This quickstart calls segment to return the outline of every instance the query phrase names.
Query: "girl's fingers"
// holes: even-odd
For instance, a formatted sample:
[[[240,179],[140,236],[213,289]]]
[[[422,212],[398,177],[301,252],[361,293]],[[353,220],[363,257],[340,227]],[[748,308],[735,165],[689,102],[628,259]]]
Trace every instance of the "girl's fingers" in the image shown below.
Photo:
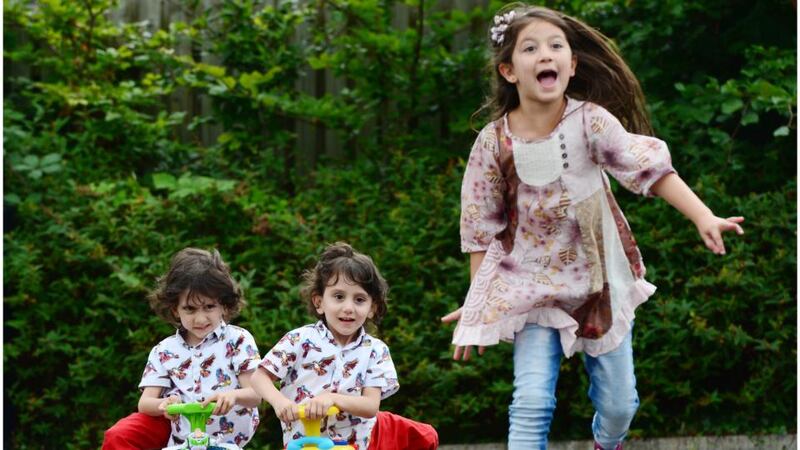
[[[709,250],[716,254],[717,252],[715,245],[711,237],[704,233],[701,236],[704,242],[704,243]]]
[[[713,242],[715,247],[715,251],[717,254],[724,255],[725,251],[724,244],[721,237],[720,231],[715,229],[710,232],[710,237]]]
[[[458,308],[458,309],[449,313],[443,317],[441,319],[442,322],[446,323],[458,320],[460,318],[461,314],[461,308]]]

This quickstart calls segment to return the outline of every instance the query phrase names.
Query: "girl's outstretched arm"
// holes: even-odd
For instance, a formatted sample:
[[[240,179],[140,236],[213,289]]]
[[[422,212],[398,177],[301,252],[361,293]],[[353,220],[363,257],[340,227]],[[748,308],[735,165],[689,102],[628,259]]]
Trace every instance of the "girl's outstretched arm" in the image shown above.
[[[473,279],[487,252],[483,251],[470,253],[470,280]],[[472,346],[456,346],[454,350],[453,359],[456,360],[462,359],[465,361],[470,359]],[[443,323],[447,323],[460,320],[462,309],[458,307],[458,309],[449,313],[440,319]],[[481,355],[485,352],[485,347],[481,346],[478,349],[478,354]]]
[[[744,232],[739,224],[744,221],[744,217],[738,216],[723,218],[718,217],[706,206],[680,177],[673,172],[664,176],[652,186],[651,191],[664,199],[683,214],[695,224],[699,233],[705,244],[715,254],[722,255],[726,253],[721,233],[728,231],[734,231],[741,236]]]

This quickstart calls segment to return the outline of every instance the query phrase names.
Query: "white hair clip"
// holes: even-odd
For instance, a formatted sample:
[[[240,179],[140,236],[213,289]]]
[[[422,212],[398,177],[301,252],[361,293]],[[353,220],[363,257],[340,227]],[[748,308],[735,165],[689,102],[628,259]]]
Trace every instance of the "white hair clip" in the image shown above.
[[[511,10],[505,14],[499,15],[494,16],[494,20],[495,26],[490,27],[491,39],[495,44],[497,46],[501,45],[504,41],[504,36],[505,32],[510,25],[515,16],[515,11]]]

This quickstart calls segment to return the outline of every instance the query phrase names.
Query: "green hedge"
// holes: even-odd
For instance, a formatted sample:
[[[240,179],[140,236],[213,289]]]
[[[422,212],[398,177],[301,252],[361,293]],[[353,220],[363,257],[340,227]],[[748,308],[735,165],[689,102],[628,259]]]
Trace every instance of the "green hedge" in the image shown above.
[[[373,256],[390,284],[390,310],[380,332],[392,349],[403,388],[382,407],[435,425],[444,443],[504,440],[511,389],[511,346],[495,346],[476,362],[465,364],[451,361],[450,332],[438,319],[461,303],[468,281],[466,258],[458,252],[459,191],[464,162],[474,136],[468,120],[486,92],[484,30],[499,3],[465,12],[440,10],[431,1],[408,3],[425,27],[396,30],[390,26],[394,2],[313,2],[307,7],[256,7],[245,1],[226,2],[164,32],[106,21],[111,1],[63,2],[4,2],[5,67],[24,64],[30,71],[6,71],[4,114],[4,365],[7,448],[99,448],[103,430],[136,407],[138,379],[150,347],[172,330],[150,313],[144,297],[175,251],[188,245],[219,248],[245,288],[249,305],[236,322],[252,331],[263,353],[288,329],[309,321],[297,293],[300,275],[326,243],[343,239]],[[618,2],[548,2],[586,20],[614,38],[645,86],[658,135],[670,144],[676,168],[705,201],[721,215],[744,214],[746,235],[727,239],[728,255],[717,258],[704,249],[692,226],[662,200],[636,198],[617,190],[659,292],[638,310],[634,343],[641,407],[633,425],[632,436],[796,432],[796,108],[794,15],[787,2],[667,1]],[[563,361],[552,439],[588,438],[592,411],[580,356]],[[309,175],[298,162],[293,119],[337,128],[346,145],[342,159],[322,158]],[[295,90],[295,79],[307,66],[335,71],[348,85],[339,95],[314,98]],[[210,95],[216,107],[211,115],[189,119],[183,111],[164,111],[168,96],[180,91]],[[278,448],[280,436],[272,411],[265,406],[263,424],[250,448]],[[181,43],[222,56],[220,65],[203,64],[171,51]],[[196,143],[199,124],[219,123],[225,131],[213,146]],[[306,36],[291,38],[298,24],[308,25]],[[330,14],[322,24],[316,11],[325,4]]]

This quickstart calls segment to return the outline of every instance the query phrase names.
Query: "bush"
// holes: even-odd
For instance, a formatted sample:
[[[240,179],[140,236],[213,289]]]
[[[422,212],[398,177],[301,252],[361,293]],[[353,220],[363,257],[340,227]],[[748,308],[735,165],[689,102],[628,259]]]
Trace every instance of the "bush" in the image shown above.
[[[436,425],[443,443],[505,440],[512,379],[510,345],[492,347],[476,362],[465,364],[451,361],[451,327],[441,326],[438,318],[460,305],[468,285],[467,262],[458,245],[459,189],[467,152],[474,137],[468,120],[486,91],[484,29],[498,4],[466,11],[439,11],[432,2],[415,2],[407,30],[391,27],[393,2],[318,3],[257,8],[246,2],[225,2],[162,31],[141,24],[117,25],[106,20],[111,1],[4,3],[5,63],[29,67],[6,75],[4,112],[5,176],[4,291],[6,408],[11,420],[7,448],[98,448],[103,430],[136,407],[138,379],[150,347],[172,330],[149,311],[144,297],[175,251],[188,245],[219,248],[245,289],[249,305],[236,323],[252,331],[263,353],[287,330],[309,321],[298,297],[298,279],[326,243],[344,239],[373,257],[390,283],[390,309],[380,333],[392,349],[403,389],[382,407]],[[719,215],[746,215],[745,236],[727,238],[728,255],[718,258],[705,251],[692,226],[663,201],[637,198],[617,191],[648,263],[648,277],[660,290],[638,310],[634,343],[641,407],[630,433],[634,436],[795,432],[796,199],[795,54],[786,2],[744,3],[655,1],[591,3],[559,1],[549,3],[578,16],[614,37],[646,88],[657,133],[670,144],[676,169]],[[592,410],[580,356],[563,361],[552,439],[587,438]],[[336,128],[346,145],[340,157],[296,152],[295,120]],[[295,78],[310,70],[331,70],[347,86],[337,96],[310,96],[295,89]],[[181,92],[211,97],[214,108],[203,117],[167,109],[170,97]],[[269,407],[251,448],[279,448],[278,424]],[[204,146],[196,134],[203,124],[217,124],[223,130],[216,141]],[[210,49],[222,62],[199,61],[199,49]],[[322,4],[329,8],[324,22],[317,13]],[[183,45],[195,50],[188,55],[173,51]],[[306,27],[306,35],[294,36],[297,26]]]

